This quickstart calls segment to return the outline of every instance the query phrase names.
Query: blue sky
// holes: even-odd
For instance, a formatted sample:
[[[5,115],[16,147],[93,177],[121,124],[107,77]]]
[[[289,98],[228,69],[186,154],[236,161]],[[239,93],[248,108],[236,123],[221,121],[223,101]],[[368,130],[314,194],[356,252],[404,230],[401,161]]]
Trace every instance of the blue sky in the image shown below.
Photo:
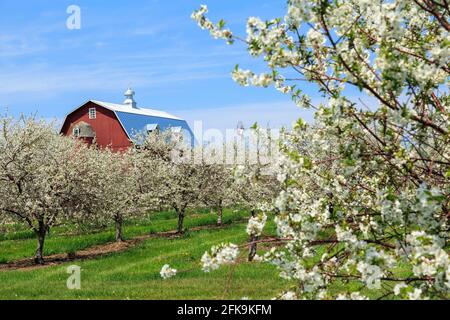
[[[202,0],[148,0],[118,1],[96,0],[1,0],[0,6],[0,107],[14,115],[36,113],[41,117],[62,119],[66,113],[90,99],[120,103],[124,100],[123,93],[130,83],[135,90],[138,106],[163,110],[185,118],[191,123],[196,120],[203,120],[205,128],[234,128],[239,120],[248,126],[255,122],[273,127],[291,124],[299,116],[310,118],[310,114],[300,110],[285,96],[273,89],[251,88],[240,87],[231,80],[230,73],[237,62],[243,68],[265,71],[264,64],[248,55],[243,45],[228,46],[222,41],[212,39],[206,31],[202,30],[190,18],[191,11],[206,3],[211,11],[209,15],[215,22],[222,17],[233,31],[244,35],[247,16],[270,18],[285,16],[287,0]],[[73,4],[81,7],[81,30],[70,30],[66,28],[67,7]],[[317,97],[313,88],[306,87],[306,91]]]

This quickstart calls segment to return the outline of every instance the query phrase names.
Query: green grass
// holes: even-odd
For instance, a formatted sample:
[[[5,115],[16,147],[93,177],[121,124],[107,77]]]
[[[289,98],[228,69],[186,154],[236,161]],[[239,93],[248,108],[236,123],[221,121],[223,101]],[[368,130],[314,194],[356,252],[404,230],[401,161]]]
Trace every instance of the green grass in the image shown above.
[[[245,296],[254,299],[270,299],[292,285],[280,278],[275,267],[264,263],[246,263],[246,248],[241,249],[242,257],[241,262],[235,266],[226,266],[209,274],[202,273],[199,262],[202,254],[213,246],[222,242],[244,243],[248,240],[243,219],[247,219],[249,214],[244,211],[224,210],[224,222],[227,226],[221,229],[205,229],[200,231],[188,230],[195,226],[213,225],[216,221],[216,216],[205,211],[197,211],[189,215],[185,221],[187,232],[180,238],[149,238],[131,249],[118,253],[114,253],[91,260],[79,261],[29,270],[0,271],[0,299],[239,299]],[[104,231],[69,235],[70,228],[54,228],[46,243],[46,254],[74,252],[95,245],[106,243],[114,240],[114,230],[110,228]],[[19,226],[13,226],[11,234],[5,234],[0,242],[0,263],[33,256],[35,247],[35,239]],[[177,221],[176,213],[170,212],[161,212],[147,217],[128,222],[124,229],[125,237],[129,239],[142,235],[172,230],[176,229]],[[359,282],[351,281],[347,283],[336,281],[329,290],[336,293],[359,291],[374,299],[380,296],[380,292],[366,290]],[[82,268],[82,290],[67,290],[66,283],[68,276],[66,272],[68,266],[73,264],[78,265]],[[167,280],[161,279],[159,273],[162,266],[166,263],[177,269],[179,274],[175,277]],[[270,219],[263,234],[268,235],[275,235],[275,224]],[[319,259],[326,247],[317,247],[317,256],[311,260]],[[410,268],[406,266],[395,272],[399,274],[407,274]]]
[[[241,263],[235,266],[226,266],[209,274],[203,273],[200,269],[199,260],[203,253],[213,245],[222,242],[244,243],[247,238],[244,223],[230,225],[223,229],[195,231],[188,232],[183,237],[175,239],[152,238],[127,251],[92,260],[78,261],[61,265],[31,270],[13,271],[0,271],[0,299],[7,299],[239,299],[245,296],[255,299],[268,299],[280,292],[287,284],[280,280],[274,267],[266,264],[254,263]],[[69,291],[66,286],[67,276],[66,269],[69,264],[78,264],[82,269],[82,290]],[[161,279],[159,273],[162,266],[167,263],[180,271],[176,277],[166,280]],[[127,234],[140,233],[130,227]],[[158,230],[165,229],[162,225],[152,226]],[[202,216],[197,222],[201,223],[208,220]],[[87,237],[92,241],[99,241],[102,237],[92,238]],[[168,228],[172,227],[169,223]]]
[[[92,233],[66,236],[69,230],[65,228],[58,227],[53,229],[51,233],[46,239],[44,249],[44,255],[75,252],[92,246],[109,242],[114,241],[114,228],[109,228],[103,231]],[[14,226],[15,231],[10,234],[3,235],[3,242],[0,238],[0,263],[5,263],[24,258],[28,258],[33,256],[37,245],[35,237],[31,232],[20,227]],[[174,230],[177,225],[177,217],[175,213],[171,212],[162,212],[149,215],[148,219],[142,219],[128,222],[124,227],[124,237],[127,239],[146,234]],[[185,228],[188,229],[195,226],[211,225],[216,222],[217,218],[214,214],[208,214],[200,211],[188,215],[185,220]],[[223,224],[228,224],[234,221],[248,217],[247,213],[243,211],[239,211],[225,210]]]

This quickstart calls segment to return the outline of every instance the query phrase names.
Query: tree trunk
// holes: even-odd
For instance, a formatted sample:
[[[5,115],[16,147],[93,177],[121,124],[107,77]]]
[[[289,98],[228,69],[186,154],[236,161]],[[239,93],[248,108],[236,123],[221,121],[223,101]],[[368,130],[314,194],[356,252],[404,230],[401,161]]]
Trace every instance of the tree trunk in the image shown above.
[[[222,205],[219,205],[217,209],[218,218],[217,220],[217,224],[218,226],[222,226],[223,222],[223,210]]]
[[[47,231],[47,229],[44,224],[43,222],[39,222],[39,229],[37,233],[37,237],[38,243],[34,261],[37,264],[44,264],[43,252],[44,248],[44,244]]]
[[[257,251],[257,245],[256,241],[258,240],[258,236],[252,235],[250,237],[249,253],[248,260],[249,262],[253,261]],[[255,210],[251,210],[251,215],[253,218],[256,214],[256,212]]]
[[[116,242],[122,242],[123,240],[123,235],[122,231],[123,219],[121,218],[116,218],[115,221],[115,238]]]
[[[252,236],[254,235],[250,236],[249,254],[248,259],[249,262],[253,261],[254,258],[257,252],[257,245],[256,241],[258,240],[258,236]]]
[[[185,214],[185,209],[182,209],[178,210],[177,208],[178,218],[178,223],[177,232],[178,234],[182,234],[183,232],[183,225]]]

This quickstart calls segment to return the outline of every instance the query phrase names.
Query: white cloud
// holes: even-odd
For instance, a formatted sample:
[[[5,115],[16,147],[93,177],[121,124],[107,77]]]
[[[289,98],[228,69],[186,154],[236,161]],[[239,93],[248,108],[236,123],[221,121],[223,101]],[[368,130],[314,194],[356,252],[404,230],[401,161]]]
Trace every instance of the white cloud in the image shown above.
[[[70,92],[100,90],[112,90],[125,87],[131,82],[137,84],[141,87],[170,83],[197,80],[202,80],[228,77],[228,74],[217,72],[210,72],[211,65],[206,63],[195,64],[182,66],[173,65],[149,66],[140,68],[136,66],[112,66],[104,64],[88,65],[78,67],[74,66],[64,67],[57,70],[50,69],[45,66],[37,66],[8,71],[4,69],[0,76],[0,97],[5,97],[12,94],[31,93],[38,95],[59,94],[66,92]]]

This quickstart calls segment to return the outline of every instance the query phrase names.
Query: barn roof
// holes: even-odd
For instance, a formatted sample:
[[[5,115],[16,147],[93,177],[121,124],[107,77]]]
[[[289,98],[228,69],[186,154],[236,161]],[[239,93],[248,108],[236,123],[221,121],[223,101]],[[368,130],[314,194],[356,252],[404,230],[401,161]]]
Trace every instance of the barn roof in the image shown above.
[[[129,113],[139,115],[157,117],[165,118],[169,119],[182,120],[182,119],[163,111],[145,108],[141,108],[135,107],[132,108],[128,105],[118,104],[106,102],[95,100],[90,101],[94,103],[104,107],[112,111],[117,112]]]
[[[160,130],[163,131],[170,129],[179,128],[184,129],[185,136],[193,140],[193,134],[189,126],[186,121],[163,111],[143,108],[130,108],[130,106],[111,103],[93,100],[90,101],[114,112],[130,140],[137,142],[135,138],[139,133],[148,131],[148,125],[158,125]]]
[[[189,138],[192,145],[194,142],[194,136],[187,122],[182,119],[163,111],[152,109],[133,107],[126,104],[118,104],[94,100],[89,100],[81,106],[69,113],[70,114],[90,102],[114,112],[129,139],[137,143],[137,134],[144,132],[148,132],[148,125],[157,125],[162,132],[168,129],[179,131],[185,131],[183,133],[186,138]]]

